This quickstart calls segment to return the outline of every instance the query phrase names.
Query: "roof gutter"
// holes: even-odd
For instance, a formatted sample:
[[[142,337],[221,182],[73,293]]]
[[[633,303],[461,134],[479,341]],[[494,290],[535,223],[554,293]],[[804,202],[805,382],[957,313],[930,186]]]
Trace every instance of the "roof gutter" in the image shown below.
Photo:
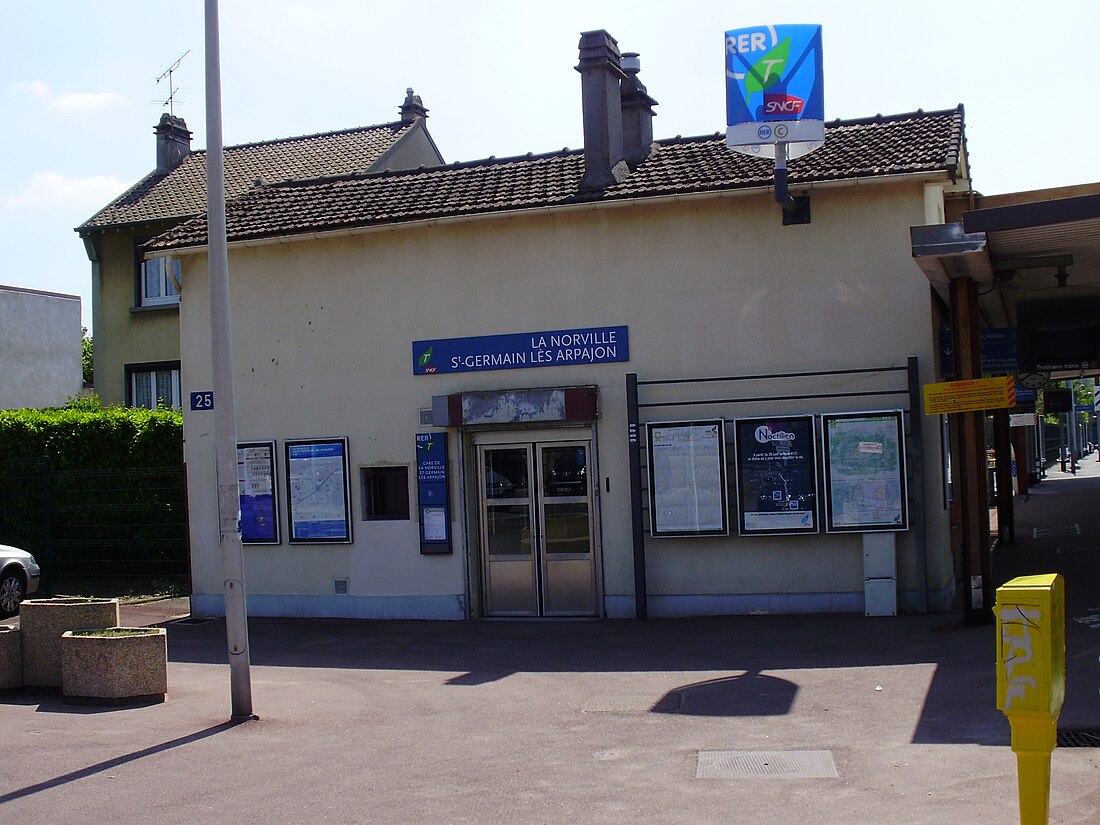
[[[228,245],[229,249],[261,247],[415,228],[468,223],[543,214],[565,214],[596,211],[603,208],[620,208],[663,205],[673,203],[692,203],[707,200],[756,196],[773,190],[775,186],[767,185],[693,193],[586,201],[582,203],[558,204],[497,211],[482,212],[465,215],[452,215],[407,221],[391,222],[316,232],[304,232],[272,237],[231,241]],[[940,170],[847,178],[840,180],[791,183],[790,188],[795,191],[831,190],[835,189],[912,182],[941,181],[948,171]],[[151,251],[144,254],[146,259],[201,254],[208,248],[205,244]]]

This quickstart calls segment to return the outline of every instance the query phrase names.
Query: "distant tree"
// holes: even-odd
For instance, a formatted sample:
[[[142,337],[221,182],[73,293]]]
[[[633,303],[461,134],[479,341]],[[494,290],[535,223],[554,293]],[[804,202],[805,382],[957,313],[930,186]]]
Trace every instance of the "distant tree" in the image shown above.
[[[94,347],[93,338],[89,335],[86,326],[82,330],[82,364],[83,382],[88,386],[94,385],[94,372],[93,368],[94,356]]]

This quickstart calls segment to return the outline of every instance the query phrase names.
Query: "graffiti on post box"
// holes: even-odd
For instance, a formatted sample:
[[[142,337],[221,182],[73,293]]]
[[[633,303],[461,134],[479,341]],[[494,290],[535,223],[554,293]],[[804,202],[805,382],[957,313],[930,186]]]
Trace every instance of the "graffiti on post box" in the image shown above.
[[[1034,675],[1029,675],[1034,669],[1034,653],[1031,633],[1041,631],[1041,611],[1037,609],[1026,609],[1020,605],[1008,605],[1000,608],[1002,652],[1000,658],[1004,665],[1005,682],[1006,686],[1003,711],[1010,709],[1014,700],[1026,701],[1028,689],[1037,688],[1038,680]]]

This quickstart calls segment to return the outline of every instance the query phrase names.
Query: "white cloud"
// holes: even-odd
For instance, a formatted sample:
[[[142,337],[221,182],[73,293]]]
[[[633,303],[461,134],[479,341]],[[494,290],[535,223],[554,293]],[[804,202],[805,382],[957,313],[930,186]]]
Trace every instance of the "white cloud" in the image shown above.
[[[82,113],[106,109],[125,104],[125,98],[115,92],[67,92],[55,93],[46,83],[39,81],[14,83],[16,89],[29,93],[44,103],[48,109],[64,114]]]
[[[39,209],[49,207],[82,207],[90,209],[98,208],[119,195],[125,189],[125,184],[115,177],[98,175],[81,178],[71,178],[55,171],[43,171],[35,174],[21,191],[5,196],[2,201],[5,208]]]

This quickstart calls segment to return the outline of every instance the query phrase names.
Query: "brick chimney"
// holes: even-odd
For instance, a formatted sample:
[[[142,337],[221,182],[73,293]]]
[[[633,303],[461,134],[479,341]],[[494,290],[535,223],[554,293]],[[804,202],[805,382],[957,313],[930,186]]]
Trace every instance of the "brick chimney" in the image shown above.
[[[164,112],[154,130],[156,135],[156,171],[166,173],[177,167],[191,152],[190,146],[192,134],[187,128],[185,120]]]
[[[623,72],[617,41],[603,30],[582,33],[579,45],[579,63],[575,68],[581,75],[582,108],[585,170],[580,186],[581,192],[595,192],[621,181],[630,173],[625,161],[620,83],[628,76]]]
[[[399,110],[401,115],[401,121],[405,123],[410,123],[419,118],[426,118],[428,110],[423,106],[421,97],[415,94],[412,87],[408,87],[406,91],[406,97],[402,105]]]
[[[658,105],[656,100],[649,96],[645,86],[638,78],[640,62],[638,53],[630,52],[622,54],[621,65],[627,76],[621,83],[620,90],[624,152],[626,161],[633,169],[649,155],[653,141],[653,106]]]

